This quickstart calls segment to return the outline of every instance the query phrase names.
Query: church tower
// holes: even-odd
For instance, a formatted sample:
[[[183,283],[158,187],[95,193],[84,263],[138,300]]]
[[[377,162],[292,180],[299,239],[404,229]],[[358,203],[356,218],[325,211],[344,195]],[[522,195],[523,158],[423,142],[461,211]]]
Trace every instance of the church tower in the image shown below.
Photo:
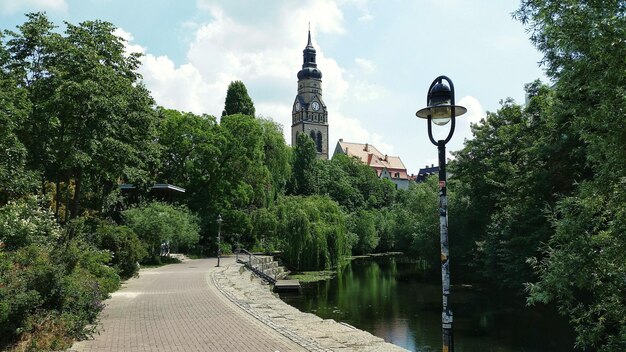
[[[308,41],[307,45],[303,51],[303,62],[302,69],[297,73],[298,81],[298,92],[294,101],[292,111],[292,146],[296,146],[296,138],[298,133],[304,133],[312,138],[316,145],[317,157],[323,159],[328,159],[329,150],[328,147],[328,130],[327,109],[322,99],[322,91],[321,84],[322,72],[317,68],[316,59],[316,51],[312,45],[311,40],[311,34],[309,29],[308,36]]]

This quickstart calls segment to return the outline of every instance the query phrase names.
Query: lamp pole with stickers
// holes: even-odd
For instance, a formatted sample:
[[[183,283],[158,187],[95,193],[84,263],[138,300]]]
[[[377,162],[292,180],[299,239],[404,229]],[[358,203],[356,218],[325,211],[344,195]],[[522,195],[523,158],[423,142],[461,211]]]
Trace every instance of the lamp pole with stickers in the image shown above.
[[[445,76],[439,76],[432,82],[427,94],[427,107],[416,112],[416,117],[427,119],[429,140],[438,148],[439,172],[439,206],[441,257],[442,295],[443,306],[442,315],[442,326],[443,352],[454,352],[453,333],[453,316],[450,306],[450,263],[447,204],[446,183],[446,157],[445,146],[450,140],[455,130],[455,118],[466,113],[467,109],[461,106],[455,105],[454,92],[454,86],[451,80]],[[451,122],[450,129],[446,138],[442,140],[435,140],[432,131],[432,124],[443,126]]]

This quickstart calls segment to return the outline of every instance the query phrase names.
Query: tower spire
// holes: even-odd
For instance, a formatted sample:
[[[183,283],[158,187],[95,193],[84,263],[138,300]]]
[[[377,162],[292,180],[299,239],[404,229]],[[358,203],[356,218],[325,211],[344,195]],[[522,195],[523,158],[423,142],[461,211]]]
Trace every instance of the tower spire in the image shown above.
[[[312,48],[311,35],[310,23],[309,21],[308,37],[308,41],[307,46],[311,46]]]

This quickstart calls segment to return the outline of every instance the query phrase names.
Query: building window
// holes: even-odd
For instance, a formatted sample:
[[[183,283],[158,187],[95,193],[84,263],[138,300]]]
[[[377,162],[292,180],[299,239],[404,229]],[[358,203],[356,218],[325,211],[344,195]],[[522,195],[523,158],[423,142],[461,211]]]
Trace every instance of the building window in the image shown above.
[[[322,151],[322,135],[320,131],[318,131],[317,134],[317,138],[316,142],[317,146],[317,150],[320,154]]]

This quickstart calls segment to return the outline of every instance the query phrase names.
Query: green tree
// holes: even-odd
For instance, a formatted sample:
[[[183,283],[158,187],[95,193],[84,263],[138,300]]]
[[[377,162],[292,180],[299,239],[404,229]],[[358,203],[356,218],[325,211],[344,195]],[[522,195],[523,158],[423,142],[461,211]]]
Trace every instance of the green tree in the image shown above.
[[[6,38],[6,46],[9,56],[3,52],[2,66],[4,67],[3,73],[13,73],[17,82],[16,87],[8,88],[6,93],[15,92],[17,86],[26,91],[30,108],[25,119],[14,121],[19,121],[16,132],[20,136],[20,141],[28,151],[27,164],[29,168],[37,171],[40,177],[41,193],[46,194],[46,180],[53,173],[52,166],[54,161],[50,152],[50,144],[53,138],[52,129],[55,122],[49,111],[49,98],[53,93],[56,86],[54,79],[54,64],[56,48],[61,40],[59,35],[52,31],[57,27],[42,13],[32,13],[25,15],[28,19],[25,23],[17,27],[17,32],[5,30]]]
[[[246,87],[242,81],[237,80],[230,83],[226,94],[225,105],[222,115],[223,116],[239,114],[255,117],[255,110],[253,102],[249,96]]]
[[[292,196],[281,198],[276,209],[278,221],[277,231],[283,245],[284,259],[290,267],[296,270],[327,270],[341,265],[346,257],[350,254],[350,245],[347,234],[345,221],[345,215],[337,203],[327,197],[313,196],[309,197]]]
[[[268,201],[267,206],[276,201],[279,195],[281,195],[285,192],[288,180],[291,176],[290,150],[285,142],[282,130],[282,126],[271,120],[263,119],[258,119],[260,123],[263,133],[263,144],[264,164],[271,176],[271,188],[268,192]]]
[[[310,195],[314,193],[315,185],[313,175],[316,163],[316,157],[317,155],[314,142],[310,137],[303,133],[298,133],[296,140],[296,145],[293,150],[293,175],[291,181],[291,189],[293,194],[300,195]]]
[[[9,200],[25,194],[32,191],[37,184],[36,175],[27,168],[27,150],[18,137],[19,130],[24,125],[31,108],[26,89],[20,87],[16,74],[8,67],[9,55],[5,48],[0,33],[0,100],[3,106],[0,110],[0,152],[0,205],[4,204]]]
[[[146,245],[149,253],[153,258],[157,257],[162,243],[169,241],[172,247],[179,248],[182,252],[186,252],[199,242],[199,231],[198,218],[186,208],[158,202],[153,202],[143,206],[129,209],[123,212],[124,220],[126,226],[133,230]]]
[[[8,48],[11,55],[11,66],[21,73],[21,79],[27,88],[33,108],[20,134],[29,152],[33,169],[42,170],[42,192],[45,193],[45,180],[56,182],[57,210],[62,197],[60,183],[64,181],[68,208],[73,218],[80,214],[83,197],[91,209],[100,211],[105,199],[115,188],[120,178],[138,185],[146,183],[156,156],[155,139],[157,118],[149,92],[139,83],[140,76],[136,71],[139,65],[139,54],[125,55],[123,40],[113,34],[115,27],[108,22],[88,21],[75,26],[67,22],[64,36],[52,33],[54,26],[42,13],[28,15],[29,20],[16,33],[9,32]]]
[[[359,210],[351,215],[348,226],[349,230],[357,236],[358,240],[352,251],[356,254],[367,254],[372,253],[377,246],[380,240],[380,238],[377,233],[376,224],[376,215],[370,211],[364,210]]]
[[[396,246],[404,251],[416,255],[427,262],[431,268],[438,269],[440,261],[440,244],[439,219],[437,210],[438,204],[438,186],[436,178],[430,177],[427,181],[417,184],[410,184],[409,189],[398,191],[396,202],[390,209]],[[453,203],[454,194],[450,188],[448,191],[449,203]],[[453,240],[453,228],[451,228],[451,241]]]
[[[544,257],[539,256],[531,260],[540,279],[529,285],[529,303],[554,302],[561,313],[568,317],[577,332],[576,346],[582,349],[592,349],[602,351],[624,350],[626,338],[626,280],[626,263],[622,254],[626,247],[624,220],[625,216],[626,132],[623,127],[623,109],[626,103],[626,80],[623,72],[626,53],[626,15],[623,1],[565,1],[535,0],[523,2],[514,16],[526,25],[531,35],[531,40],[544,55],[543,61],[548,73],[556,83],[555,114],[577,131],[581,142],[577,152],[582,154],[589,171],[584,178],[577,180],[573,194],[558,203],[552,222],[556,231],[544,249]],[[575,139],[576,135],[567,134],[562,137]]]

